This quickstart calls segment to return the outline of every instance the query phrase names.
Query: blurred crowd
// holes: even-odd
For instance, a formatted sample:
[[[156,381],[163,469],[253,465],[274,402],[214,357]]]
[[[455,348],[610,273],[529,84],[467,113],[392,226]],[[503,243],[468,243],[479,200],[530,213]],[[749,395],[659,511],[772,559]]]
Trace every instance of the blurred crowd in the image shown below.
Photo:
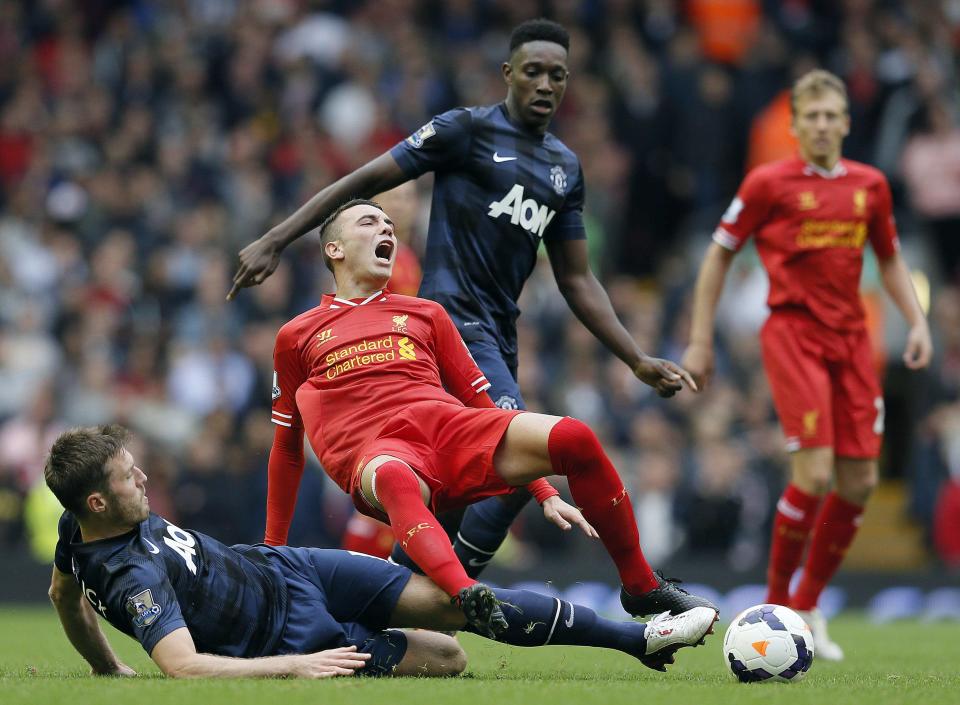
[[[33,543],[40,556],[48,548],[58,510],[41,486],[44,455],[54,436],[70,426],[119,421],[133,428],[153,510],[230,542],[262,539],[274,336],[279,326],[333,288],[314,238],[292,246],[270,280],[226,303],[237,252],[322,187],[387,149],[443,109],[502,101],[505,91],[499,71],[512,25],[540,14],[559,20],[572,32],[570,87],[553,129],[582,159],[587,186],[586,218],[593,261],[627,327],[648,352],[677,360],[685,347],[693,276],[714,225],[748,167],[793,153],[787,89],[794,77],[816,64],[831,69],[848,83],[853,127],[844,153],[882,168],[892,182],[903,244],[931,317],[937,359],[929,372],[907,374],[898,361],[905,334],[868,261],[864,284],[887,394],[888,430],[883,472],[907,488],[904,510],[924,528],[929,548],[948,564],[960,567],[960,141],[957,69],[960,5],[956,0],[553,0],[114,0],[27,0],[0,3],[0,547]],[[660,401],[596,343],[568,311],[544,262],[536,269],[522,300],[520,382],[530,409],[577,416],[597,429],[632,490],[646,552],[655,563],[676,556],[720,555],[735,569],[752,569],[764,561],[771,508],[782,487],[786,458],[759,360],[756,332],[765,315],[765,277],[749,250],[738,257],[720,309],[718,377],[708,392]],[[301,490],[291,543],[336,546],[351,511],[347,499],[328,487],[314,460]],[[430,183],[419,183],[386,204],[408,212],[398,221],[414,255],[422,251]],[[528,517],[519,530],[524,543],[552,551],[556,536]]]

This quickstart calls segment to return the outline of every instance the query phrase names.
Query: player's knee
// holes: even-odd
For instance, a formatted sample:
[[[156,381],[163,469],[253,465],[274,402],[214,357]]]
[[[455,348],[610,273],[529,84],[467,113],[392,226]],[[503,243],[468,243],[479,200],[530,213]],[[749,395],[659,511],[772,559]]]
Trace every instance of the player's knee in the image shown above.
[[[604,453],[602,447],[595,433],[582,421],[569,417],[565,417],[555,425],[551,432],[550,445],[552,452],[556,451],[562,454],[564,464],[568,467],[575,467],[585,465]]]
[[[455,638],[449,635],[425,630],[408,632],[408,650],[402,662],[394,671],[395,675],[406,676],[437,677],[454,676],[463,672],[467,664],[467,655]]]
[[[467,663],[467,654],[454,637],[449,637],[440,648],[439,658],[442,665],[443,672],[439,675],[447,675],[451,676],[460,674],[466,669]]]
[[[878,485],[878,472],[867,467],[854,472],[842,472],[838,473],[836,492],[844,499],[855,504],[864,505]]]

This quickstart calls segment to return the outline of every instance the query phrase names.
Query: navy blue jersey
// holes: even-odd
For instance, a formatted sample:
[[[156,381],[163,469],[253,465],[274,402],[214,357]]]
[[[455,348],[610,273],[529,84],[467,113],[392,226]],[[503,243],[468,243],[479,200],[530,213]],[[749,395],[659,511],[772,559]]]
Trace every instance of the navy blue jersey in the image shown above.
[[[391,150],[392,156],[410,179],[433,170],[435,177],[423,277],[419,294],[442,304],[470,344],[470,327],[478,327],[498,343],[506,356],[516,355],[517,299],[533,268],[541,240],[554,241],[586,238],[582,218],[584,187],[581,167],[575,154],[551,133],[539,135],[512,123],[503,103],[492,106],[454,109],[440,115]]]
[[[198,651],[234,657],[254,657],[273,653],[287,620],[287,593],[282,573],[255,546],[239,545],[229,547],[203,534],[178,528],[154,513],[127,534],[101,540],[82,543],[78,523],[71,513],[65,511],[59,522],[59,536],[54,563],[61,572],[73,574],[96,611],[120,631],[134,637],[149,654],[160,639],[179,628],[188,627]]]

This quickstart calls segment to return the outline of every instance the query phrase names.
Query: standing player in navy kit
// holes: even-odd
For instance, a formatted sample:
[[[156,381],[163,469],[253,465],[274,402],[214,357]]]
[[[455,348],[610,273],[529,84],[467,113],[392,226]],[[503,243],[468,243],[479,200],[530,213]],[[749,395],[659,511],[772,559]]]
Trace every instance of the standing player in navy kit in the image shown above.
[[[662,396],[670,396],[681,388],[680,368],[648,358],[620,323],[606,293],[589,268],[583,222],[584,182],[578,157],[546,129],[566,92],[569,35],[561,25],[542,19],[525,22],[515,28],[510,39],[510,59],[501,66],[508,93],[504,102],[493,106],[454,109],[436,117],[394,148],[319,192],[289,218],[243,250],[229,299],[242,287],[259,284],[274,271],[284,247],[318,226],[336,207],[355,197],[368,197],[433,170],[435,178],[421,296],[443,304],[491,385],[489,395],[500,407],[525,408],[517,383],[517,299],[533,268],[541,239],[545,244],[560,291],[579,320],[642,381],[653,386],[660,382]],[[503,498],[491,498],[468,508],[453,546],[472,578],[488,563],[530,495],[524,489]],[[269,477],[266,543],[284,543],[295,505],[299,476]]]

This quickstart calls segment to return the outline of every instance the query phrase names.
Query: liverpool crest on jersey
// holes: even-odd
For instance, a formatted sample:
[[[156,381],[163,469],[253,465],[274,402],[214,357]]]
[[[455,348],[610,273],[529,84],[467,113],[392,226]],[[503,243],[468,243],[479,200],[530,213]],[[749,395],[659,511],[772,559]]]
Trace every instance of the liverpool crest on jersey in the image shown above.
[[[555,192],[559,195],[564,195],[567,185],[567,177],[563,168],[559,165],[554,165],[550,171],[550,179]]]

